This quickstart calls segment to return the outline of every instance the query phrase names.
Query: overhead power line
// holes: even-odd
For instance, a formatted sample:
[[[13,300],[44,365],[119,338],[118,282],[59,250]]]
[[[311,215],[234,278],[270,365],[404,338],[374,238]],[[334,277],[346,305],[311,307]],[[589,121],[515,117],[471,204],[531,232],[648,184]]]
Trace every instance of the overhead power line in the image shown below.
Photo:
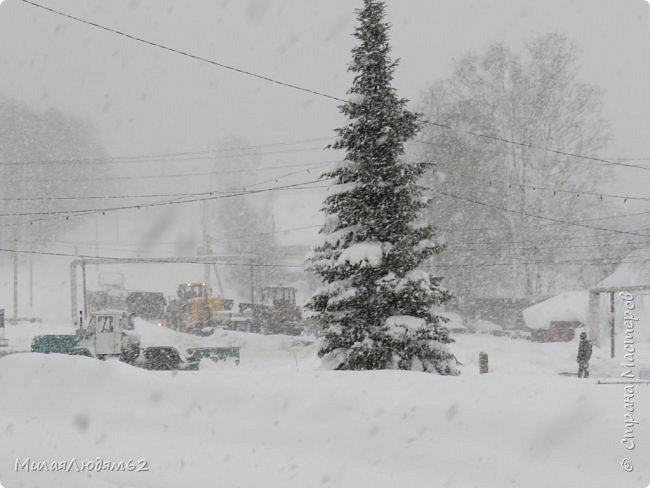
[[[323,147],[298,148],[280,151],[258,151],[260,149],[298,145],[307,143],[332,140],[330,138],[324,137],[246,146],[214,150],[171,152],[152,154],[121,156],[105,156],[59,159],[41,159],[17,161],[0,161],[0,165],[11,166],[73,164],[101,164],[105,163],[120,164],[127,164],[157,162],[168,162],[209,159],[231,159],[248,156],[254,156],[268,154],[279,154],[291,152],[299,152],[323,149]]]
[[[580,154],[541,146],[530,143],[524,143],[493,135],[458,128],[453,126],[424,119],[420,119],[422,123],[440,128],[455,131],[476,137],[513,145],[560,155],[577,159],[598,162],[603,164],[644,170],[649,171],[650,167],[620,162],[621,161],[610,160],[593,156],[589,156]],[[436,145],[427,141],[416,140],[417,143],[428,145]]]
[[[225,69],[262,80],[266,82],[282,86],[339,102],[346,103],[354,103],[343,98],[328,94],[324,92],[304,87],[294,83],[287,82],[239,68],[196,55],[136,36],[90,21],[74,16],[29,0],[20,0],[24,3],[63,17],[151,46],[184,56]],[[544,147],[529,143],[520,142],[493,135],[459,129],[449,125],[429,120],[420,120],[425,124],[449,130],[457,130],[468,135],[514,145],[543,151],[583,160],[589,160],[610,165],[650,170],[648,167],[629,164],[581,154]]]
[[[129,180],[152,179],[191,177],[199,177],[219,175],[231,173],[251,172],[248,170],[234,170],[230,171],[218,170],[213,171],[188,173],[158,174],[123,176],[84,177],[82,178],[74,178],[74,181],[84,181]],[[2,180],[5,182],[11,182],[15,183],[24,182],[40,182],[63,181],[69,181],[71,177],[62,177],[60,178],[6,178]],[[315,167],[328,165],[336,161],[322,161],[314,164]],[[295,166],[305,166],[304,164]]]
[[[531,258],[531,253],[519,255],[505,254],[509,251],[524,251],[528,250],[537,251],[554,250],[565,251],[552,254],[554,257],[565,258],[586,256],[583,251],[594,248],[602,248],[598,245],[554,246],[500,247],[480,247],[465,249],[460,249],[455,246],[461,243],[456,243],[449,254],[459,256],[465,253],[471,253],[472,257],[491,257],[508,258],[513,260],[520,259],[527,259]],[[46,244],[54,248],[87,249],[96,252],[119,252],[134,253],[139,256],[144,248],[144,244],[112,243],[105,243],[99,244],[90,241],[80,242],[67,242],[43,240],[29,241],[25,240],[11,241],[15,244],[30,248],[37,244]],[[604,246],[602,250],[620,250],[633,251],[646,248],[641,242],[625,242],[612,246]],[[150,248],[164,245],[177,246],[182,243],[187,246],[188,242],[148,242],[145,247]],[[253,234],[247,236],[265,236],[281,234],[289,231],[266,232]],[[596,256],[590,259],[616,259],[617,256],[604,255]],[[155,251],[159,254],[176,255],[175,251]],[[236,235],[229,238],[242,238],[246,235]],[[192,241],[195,246],[202,244]],[[228,240],[228,238],[215,240]],[[540,257],[545,254],[539,253]]]
[[[290,83],[285,82],[227,65],[137,37],[91,22],[72,16],[27,0],[21,0],[25,3],[104,30],[159,48],[228,69],[287,87],[303,91],[335,100],[345,102],[342,98],[332,96],[325,93],[309,89]],[[495,141],[553,153],[568,157],[598,162],[606,164],[647,170],[650,168],[613,161],[591,156],[587,156],[576,153],[544,147],[529,143],[524,143],[488,134],[471,131],[461,130],[466,134]],[[650,237],[650,235],[641,234],[629,231],[621,231],[588,225],[578,222],[552,218],[519,211],[453,195],[442,192],[436,192],[445,196],[464,200],[474,204],[496,208],[503,211],[518,213],[531,217],[552,222],[563,225],[571,225],[623,234],[633,235],[640,237]],[[169,202],[155,202],[143,206],[152,206],[168,204],[185,203],[204,200],[209,198],[202,198],[193,200],[180,200]],[[459,130],[451,126],[424,119],[422,123],[450,130]],[[122,210],[128,208],[141,208],[141,205],[110,208],[102,210]],[[84,210],[74,211],[76,213],[84,213],[97,211],[101,209]],[[611,197],[626,198],[619,195],[607,195]],[[559,192],[568,192],[565,190],[555,190]],[[222,195],[221,197],[232,196],[236,195]],[[211,199],[220,197],[209,197]],[[546,188],[539,189],[550,190]],[[601,198],[606,195],[602,194]]]
[[[473,268],[511,266],[534,265],[557,265],[566,266],[570,265],[583,266],[600,266],[626,264],[647,264],[648,261],[643,259],[625,260],[597,259],[573,260],[567,260],[561,261],[547,260],[507,262],[479,263],[457,263],[434,265],[422,266],[426,269],[449,268]]]
[[[288,175],[299,174],[305,172],[309,173],[313,169],[321,168],[340,160],[330,160],[311,163],[305,163],[290,165],[280,165],[269,167],[254,169],[226,170],[218,170],[206,172],[144,175],[92,177],[86,178],[75,178],[74,181],[89,181],[155,179],[183,177],[215,176],[216,175],[248,173],[251,172],[300,167],[305,169],[287,174],[274,177],[267,181],[275,181]],[[62,177],[60,178],[43,178],[39,179],[33,178],[3,179],[4,182],[12,182],[16,183],[25,182],[40,182],[63,181],[70,181],[70,177]],[[83,197],[45,197],[11,197],[0,198],[0,200],[28,200],[37,199],[41,200],[86,199]],[[115,198],[129,198],[129,196],[94,196],[90,199]],[[229,193],[238,191],[238,190],[223,191]],[[134,198],[140,197],[135,195]]]
[[[648,157],[606,157],[606,159],[620,161],[646,161],[650,162],[650,158]]]
[[[0,248],[0,252],[5,252],[15,254],[25,254],[49,256],[64,257],[69,257],[81,259],[109,259],[118,262],[122,260],[126,263],[132,263],[133,258],[126,257],[104,256],[91,255],[72,253],[67,253],[48,251],[44,251],[25,249]],[[304,267],[304,265],[277,263],[271,264],[244,262],[240,263],[234,262],[221,262],[217,259],[214,260],[221,266],[272,267]],[[181,261],[184,264],[205,264],[203,260],[195,260],[189,259]],[[138,258],[145,259],[154,259],[159,256],[138,256]],[[164,260],[169,258],[160,258]]]
[[[28,217],[45,215],[54,216],[63,216],[67,219],[71,217],[127,210],[149,208],[163,206],[168,206],[236,197],[258,193],[291,189],[305,189],[324,188],[324,185],[318,186],[304,186],[323,181],[319,179],[277,187],[265,188],[253,190],[246,190],[229,194],[214,195],[210,193],[206,196],[199,197],[188,199],[178,199],[161,201],[114,207],[94,208],[73,210],[65,210],[34,212],[10,213],[0,214],[0,217]],[[51,217],[48,219],[33,219],[18,223],[20,225],[31,224],[53,219]]]
[[[552,192],[554,197],[557,194],[563,194],[572,196],[578,198],[585,196],[589,196],[598,197],[601,201],[605,201],[605,198],[622,200],[624,204],[628,201],[650,201],[650,197],[646,197],[634,195],[598,192],[597,191],[576,189],[549,187],[543,184],[527,183],[529,184],[503,180],[489,176],[487,178],[487,184],[482,184],[481,186],[495,190],[495,184],[499,184],[508,189],[514,187],[531,189],[534,191],[541,191]],[[485,182],[484,178],[479,179],[473,177],[475,173],[469,174],[462,172],[462,168],[455,165],[444,166],[453,172],[460,169],[462,181],[465,185],[469,180]],[[438,171],[438,165],[433,170]]]
[[[546,187],[542,185],[526,184],[511,182],[505,182],[501,181],[501,183],[507,184],[509,186],[514,186],[531,189],[535,191],[542,191],[553,192],[554,195],[558,193],[566,194],[574,196],[578,198],[582,196],[592,196],[599,197],[601,201],[605,198],[617,199],[621,200],[625,203],[632,200],[650,201],[650,197],[635,196],[631,195],[626,195],[607,193],[603,193],[592,191],[575,190],[555,188]],[[490,185],[494,182],[499,182],[499,180],[491,180],[487,183]]]
[[[99,195],[77,196],[53,196],[49,197],[45,196],[31,197],[4,197],[0,198],[0,201],[55,201],[96,200],[126,199],[145,198],[154,198],[187,197],[205,195],[217,193],[222,193],[226,194],[233,193],[233,191],[221,191],[214,190],[210,191],[189,193],[168,193],[146,194],[133,194],[111,195]]]
[[[580,223],[627,218],[650,214],[650,210],[598,217],[589,217],[570,221],[574,223]],[[460,226],[453,226],[451,227],[436,227],[436,230],[454,233],[468,231],[474,231],[509,230],[513,228],[509,226],[464,227]],[[439,192],[443,196],[454,198],[454,199],[464,201],[473,204],[477,204],[473,200],[456,195],[446,194]],[[551,226],[568,225],[565,220],[557,219],[557,221],[552,221],[544,226]],[[420,189],[437,192],[434,188],[423,186],[419,186]],[[486,206],[490,206],[493,208],[502,209],[501,207],[483,202]],[[528,227],[528,224],[519,224],[518,228]],[[476,189],[474,193],[478,192]]]
[[[472,199],[429,188],[427,188],[436,194],[448,197],[454,199],[471,203],[478,206],[482,206],[492,208],[506,212],[523,215],[529,217],[561,224],[611,232],[620,234],[624,234],[642,237],[646,237],[650,238],[650,235],[646,234],[641,234],[637,232],[613,229],[596,226],[582,223],[578,221],[571,221],[538,215],[528,212],[508,208],[497,205],[490,204]]]
[[[533,241],[509,241],[505,243],[493,242],[468,242],[464,240],[450,240],[441,243],[445,245],[453,245],[452,252],[457,251],[463,252],[492,251],[497,252],[502,251],[521,250],[574,249],[599,248],[606,249],[627,249],[632,246],[645,244],[643,240],[639,241],[609,242],[603,244],[553,245],[545,245],[580,239],[584,240],[585,236],[573,236],[560,239],[545,239]],[[274,231],[247,233],[232,232],[228,233],[220,233],[219,238],[211,238],[211,241],[227,240],[233,238],[255,237],[291,233],[296,231],[322,228],[321,224],[315,225],[287,228]],[[95,248],[96,244],[95,240],[68,242],[37,239],[29,241],[15,241],[23,244],[44,243],[59,246],[78,248],[78,247]],[[142,247],[142,243],[121,241],[112,244],[132,245],[128,248],[112,248],[109,250],[128,251],[137,251]],[[147,241],[147,245],[159,246],[166,245],[178,245],[179,241]],[[608,236],[616,233],[602,233],[590,237]],[[110,249],[104,247],[101,249]]]
[[[220,233],[218,238],[210,237],[210,242],[226,240],[232,238],[256,237],[291,233],[297,231],[315,229],[322,227],[321,225],[308,225],[310,226],[292,227],[272,231],[249,233],[241,233],[230,231],[224,233]],[[50,244],[58,246],[71,247],[81,247],[94,248],[97,244],[96,240],[62,241],[55,241],[48,239],[34,239],[29,241],[23,240],[11,241],[23,244],[30,245],[35,243],[40,244]],[[133,251],[144,245],[142,242],[132,241],[121,241],[114,242],[103,242],[109,245],[118,244],[132,246],[128,248],[118,249],[125,251]],[[185,244],[187,241],[147,241],[146,245],[156,246]],[[201,245],[202,241],[200,242],[190,241],[194,247]]]
[[[525,243],[521,243],[518,245],[510,245],[510,242],[472,243],[466,243],[461,241],[445,243],[455,246],[449,250],[452,254],[456,251],[475,253],[481,251],[505,252],[508,251],[541,251],[555,249],[574,249],[581,250],[589,248],[602,249],[626,249],[636,245],[645,245],[648,243],[641,241],[637,241],[615,242],[603,244],[584,244],[568,245],[564,244],[558,245],[545,245],[551,241],[537,241]]]
[[[582,266],[589,265],[599,266],[608,265],[633,264],[646,264],[648,260],[642,259],[634,259],[612,260],[609,258],[587,258],[582,260],[578,259],[560,261],[548,260],[541,260],[525,262],[507,262],[459,263],[432,265],[423,266],[424,269],[453,268],[472,268],[529,265],[533,264],[537,265],[541,264],[556,265],[578,265]],[[26,249],[0,248],[0,252],[39,255],[93,259],[97,258],[114,260],[117,262],[123,260],[130,263],[133,258],[123,257],[88,255],[75,253],[67,253]],[[304,269],[305,263],[249,263],[225,262],[218,264],[223,265],[268,268],[289,268]],[[185,263],[205,264],[202,261],[189,259]],[[158,256],[152,256],[148,257],[138,256],[140,258],[153,259]]]
[[[42,5],[28,0],[21,0],[25,3],[52,13],[119,35],[144,44],[155,47],[216,66],[271,83],[334,100],[344,102],[345,100],[329,95],[325,93],[300,86],[292,83],[286,82],[229,65],[158,43],[154,42],[114,29],[89,21],[65,13]]]

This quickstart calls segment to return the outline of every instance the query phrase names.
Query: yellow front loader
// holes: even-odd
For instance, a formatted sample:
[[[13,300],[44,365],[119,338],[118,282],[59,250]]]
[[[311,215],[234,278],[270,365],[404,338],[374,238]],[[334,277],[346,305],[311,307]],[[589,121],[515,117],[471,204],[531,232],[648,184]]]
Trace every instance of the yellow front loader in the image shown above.
[[[216,325],[219,321],[219,315],[232,309],[233,301],[220,297],[211,297],[211,290],[206,283],[201,282],[197,283],[184,283],[179,285],[177,292],[178,299],[171,299],[168,304],[164,319],[165,325],[173,329],[184,332],[192,332],[205,327]]]

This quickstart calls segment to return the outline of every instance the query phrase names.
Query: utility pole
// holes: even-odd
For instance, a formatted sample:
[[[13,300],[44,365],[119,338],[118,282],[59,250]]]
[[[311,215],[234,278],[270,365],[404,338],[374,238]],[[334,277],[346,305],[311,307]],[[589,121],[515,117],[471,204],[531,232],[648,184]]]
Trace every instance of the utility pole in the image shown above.
[[[202,246],[200,254],[207,255],[212,253],[210,247],[208,231],[208,204],[207,200],[202,200]],[[205,262],[204,267],[204,281],[207,285],[209,289],[210,286],[210,264]]]
[[[610,294],[610,324],[611,346],[611,358],[615,358],[615,293],[612,291]]]
[[[216,262],[212,263],[219,290],[219,294],[220,296],[224,296],[224,289],[217,266]]]
[[[18,256],[17,252],[14,252],[12,257],[13,265],[13,318],[15,324],[17,322],[18,314]]]
[[[84,316],[87,316],[88,312],[87,290],[86,281],[86,267],[85,263],[82,263],[82,276],[83,298],[83,312]]]
[[[17,322],[18,314],[18,264],[17,241],[17,232],[14,226],[14,246],[13,244],[14,252],[12,253],[13,271],[13,318],[15,324]]]
[[[251,296],[250,300],[253,307],[254,309],[255,301],[255,288],[254,263],[255,260],[252,256],[250,259],[250,284],[251,288],[250,290]]]
[[[33,255],[30,253],[28,257],[29,263],[29,305],[31,309],[33,306]]]

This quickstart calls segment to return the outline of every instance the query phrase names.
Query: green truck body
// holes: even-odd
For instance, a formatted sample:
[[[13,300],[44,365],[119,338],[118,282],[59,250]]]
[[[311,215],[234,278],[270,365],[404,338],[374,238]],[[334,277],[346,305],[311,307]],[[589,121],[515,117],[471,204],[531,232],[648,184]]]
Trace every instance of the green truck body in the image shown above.
[[[72,354],[78,347],[81,337],[74,335],[41,335],[33,337],[31,348],[31,352],[48,353],[53,353]]]

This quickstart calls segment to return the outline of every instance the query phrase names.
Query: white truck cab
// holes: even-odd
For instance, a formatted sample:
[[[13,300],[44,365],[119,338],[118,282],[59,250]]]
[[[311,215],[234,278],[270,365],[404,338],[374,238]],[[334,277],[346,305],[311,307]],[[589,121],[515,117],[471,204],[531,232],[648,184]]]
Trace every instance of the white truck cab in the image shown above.
[[[133,316],[127,316],[124,311],[104,311],[94,312],[89,315],[86,327],[83,332],[83,339],[79,342],[79,347],[87,347],[94,351],[95,355],[100,358],[104,358],[108,356],[119,356],[124,362],[134,362],[140,352],[140,336],[134,330]]]

